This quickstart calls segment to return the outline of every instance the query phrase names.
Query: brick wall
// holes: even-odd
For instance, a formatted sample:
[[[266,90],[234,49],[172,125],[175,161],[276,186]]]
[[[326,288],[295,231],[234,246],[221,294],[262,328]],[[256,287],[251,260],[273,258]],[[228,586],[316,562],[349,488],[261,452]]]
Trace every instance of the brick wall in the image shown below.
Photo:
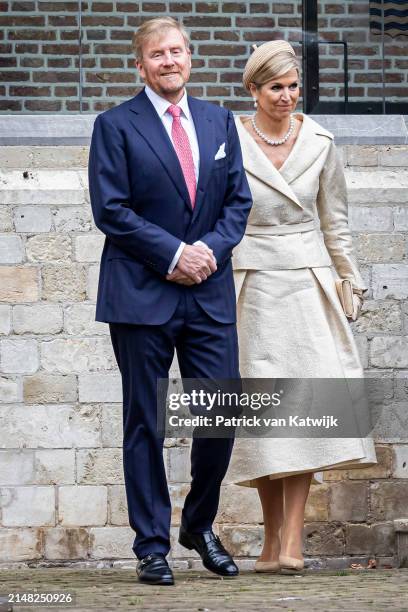
[[[94,321],[98,264],[104,236],[93,226],[86,181],[87,147],[0,147],[0,284],[0,563],[73,561],[110,564],[131,557],[132,533],[128,525],[121,459],[121,387],[106,325]],[[362,317],[353,327],[367,374],[386,378],[387,403],[376,429],[379,465],[367,470],[325,473],[325,483],[312,487],[306,514],[305,553],[332,566],[347,566],[351,559],[377,557],[380,564],[392,564],[394,552],[393,519],[406,517],[408,505],[408,428],[407,423],[408,379],[408,202],[408,146],[345,146],[343,152],[350,203],[350,220],[363,273],[370,289]],[[256,491],[236,486],[223,486],[217,525],[224,541],[245,568],[259,552],[262,534],[261,513]],[[178,546],[176,539],[182,504],[189,482],[189,448],[170,439],[164,452],[173,503],[173,559],[180,567],[197,566],[197,558]]]
[[[194,69],[189,90],[192,95],[202,96],[217,103],[224,103],[234,110],[247,110],[251,105],[241,84],[242,69],[253,44],[284,37],[293,43],[299,55],[301,36],[301,3],[284,1],[203,2],[199,1],[173,2],[130,2],[114,1],[82,2],[79,16],[77,2],[66,2],[34,0],[20,1],[0,1],[0,113],[63,112],[99,112],[136,94],[139,86],[130,45],[132,33],[145,20],[158,15],[169,14],[182,20],[191,33]],[[368,33],[368,0],[346,0],[320,3],[319,38],[330,41],[344,39],[350,43],[350,96],[352,100],[366,100],[367,96],[382,99],[382,53],[380,36]],[[408,64],[406,59],[407,37],[400,36],[394,39],[386,37],[385,56],[387,99],[408,100],[407,86]],[[321,100],[343,97],[342,46],[321,45]]]
[[[401,101],[408,102],[408,63],[406,59],[408,46],[408,38],[405,34],[394,38],[384,36],[384,51],[382,47],[382,37],[371,32],[369,26],[369,2],[365,0],[347,0],[343,2],[324,2],[320,5],[319,18],[319,39],[326,41],[343,40],[348,43],[349,63],[349,91],[350,101],[381,100],[384,94],[387,101]],[[322,100],[342,98],[344,94],[343,79],[343,47],[339,45],[323,45],[319,46],[321,71],[320,78],[321,87],[320,96]],[[382,86],[383,80],[385,85],[385,95]],[[384,79],[382,72],[384,67]]]

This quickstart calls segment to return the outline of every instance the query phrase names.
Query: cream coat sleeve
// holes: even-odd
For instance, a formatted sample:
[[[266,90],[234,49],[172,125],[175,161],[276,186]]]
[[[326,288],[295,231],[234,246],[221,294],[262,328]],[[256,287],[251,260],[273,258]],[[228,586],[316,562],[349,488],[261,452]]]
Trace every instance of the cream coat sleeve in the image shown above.
[[[363,290],[367,289],[359,271],[353,248],[352,239],[348,223],[347,189],[342,162],[339,157],[335,144],[331,141],[325,164],[319,178],[319,189],[317,197],[317,209],[323,234],[324,241],[337,273],[339,277],[350,279],[355,287]]]

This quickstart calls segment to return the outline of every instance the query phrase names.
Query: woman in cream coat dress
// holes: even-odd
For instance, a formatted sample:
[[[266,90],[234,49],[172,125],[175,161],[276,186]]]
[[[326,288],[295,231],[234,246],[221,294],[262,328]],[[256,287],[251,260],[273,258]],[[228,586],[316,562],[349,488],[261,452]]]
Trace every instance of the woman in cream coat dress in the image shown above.
[[[256,101],[255,125],[249,116],[236,116],[236,122],[253,203],[245,236],[234,252],[233,263],[236,283],[241,376],[245,378],[354,378],[364,376],[355,341],[335,290],[335,276],[350,279],[356,292],[354,318],[358,316],[366,287],[356,264],[347,219],[346,187],[343,170],[330,132],[301,112],[291,116],[299,96],[299,69],[293,48],[286,41],[273,41],[257,47],[248,62],[244,74],[244,84]],[[372,438],[299,438],[283,439],[271,438],[237,439],[225,482],[258,487],[264,517],[265,539],[262,553],[255,566],[256,571],[279,571],[288,573],[303,569],[302,542],[305,506],[313,473],[322,470],[363,466],[377,463]],[[285,142],[266,142],[285,135],[290,128]]]

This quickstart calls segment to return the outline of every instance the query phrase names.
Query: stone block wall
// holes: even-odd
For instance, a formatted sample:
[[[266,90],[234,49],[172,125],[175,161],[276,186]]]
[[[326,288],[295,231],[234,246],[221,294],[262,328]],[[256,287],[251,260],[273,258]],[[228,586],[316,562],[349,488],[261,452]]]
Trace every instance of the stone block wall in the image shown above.
[[[143,21],[159,15],[170,15],[182,21],[192,35],[193,71],[189,93],[226,105],[233,110],[246,110],[251,107],[251,102],[242,86],[242,70],[254,44],[280,38],[288,39],[301,55],[302,25],[302,5],[300,1],[276,0],[269,1],[249,0],[233,2],[192,0],[188,1],[126,2],[119,0],[84,1],[79,4],[75,2],[32,0],[22,1],[8,0],[0,1],[0,112],[15,113],[48,112],[98,112],[134,95],[140,87],[131,50],[131,35]],[[349,46],[349,101],[381,100],[384,94],[388,101],[408,101],[407,36],[385,37],[383,50],[380,36],[369,31],[369,0],[324,0],[319,5],[319,41],[346,41]],[[320,58],[320,100],[342,100],[344,95],[343,76],[343,49],[342,45],[320,44],[319,48]],[[381,87],[384,79],[386,88]]]
[[[128,526],[121,460],[121,385],[106,325],[93,321],[100,252],[104,238],[92,222],[86,176],[87,147],[0,147],[0,395],[0,564],[34,563],[131,564],[133,534]],[[394,546],[393,519],[407,517],[408,499],[408,199],[408,146],[346,146],[342,149],[349,192],[350,220],[363,273],[370,289],[362,317],[353,327],[368,376],[386,378],[387,401],[376,430],[379,466],[357,471],[327,472],[323,484],[313,486],[307,508],[304,551],[320,565],[346,567],[351,561],[377,557],[382,564],[393,564]],[[262,533],[260,505],[255,490],[234,486],[223,486],[217,527],[225,543],[244,567],[249,567],[260,550]],[[164,453],[173,503],[173,562],[180,567],[198,567],[198,556],[183,549],[176,542],[177,527],[189,480],[189,448],[180,441],[169,440]]]

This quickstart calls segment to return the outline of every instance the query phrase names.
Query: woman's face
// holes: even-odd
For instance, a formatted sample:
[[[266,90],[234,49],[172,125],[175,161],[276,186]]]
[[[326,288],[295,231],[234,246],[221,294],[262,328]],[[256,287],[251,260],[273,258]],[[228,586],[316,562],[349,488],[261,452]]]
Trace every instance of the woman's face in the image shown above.
[[[275,80],[270,81],[258,88],[254,84],[250,83],[251,94],[258,103],[258,109],[272,118],[279,120],[283,119],[295,110],[299,96],[299,78],[298,71],[294,68]]]

